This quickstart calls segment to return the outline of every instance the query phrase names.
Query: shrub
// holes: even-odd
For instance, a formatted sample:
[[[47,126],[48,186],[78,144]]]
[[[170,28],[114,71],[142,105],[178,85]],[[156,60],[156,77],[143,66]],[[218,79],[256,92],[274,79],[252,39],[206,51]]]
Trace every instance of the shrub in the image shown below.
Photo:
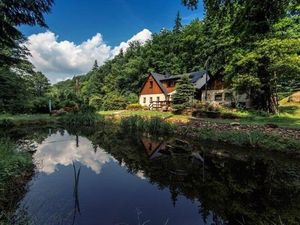
[[[125,109],[127,105],[128,102],[127,102],[126,98],[118,93],[110,93],[103,98],[103,102],[101,108],[103,110],[114,110]]]
[[[97,110],[101,108],[102,104],[102,98],[99,96],[92,96],[89,100],[89,105],[97,109]]]
[[[138,103],[132,103],[134,104],[129,104],[126,108],[127,110],[131,110],[135,111],[138,110],[142,110],[143,108],[143,106]]]
[[[0,185],[4,185],[7,181],[8,182],[16,176],[17,176],[25,170],[31,167],[32,165],[32,158],[30,154],[29,153],[19,152],[16,149],[16,145],[7,138],[1,138],[0,141],[0,182],[1,180]]]
[[[12,120],[10,119],[4,119],[0,120],[0,127],[10,127],[14,126],[14,124]]]
[[[104,121],[104,117],[95,113],[92,109],[91,109],[85,108],[87,109],[82,109],[79,111],[68,113],[61,117],[60,120],[63,124],[65,124],[69,126],[94,126],[96,123]]]

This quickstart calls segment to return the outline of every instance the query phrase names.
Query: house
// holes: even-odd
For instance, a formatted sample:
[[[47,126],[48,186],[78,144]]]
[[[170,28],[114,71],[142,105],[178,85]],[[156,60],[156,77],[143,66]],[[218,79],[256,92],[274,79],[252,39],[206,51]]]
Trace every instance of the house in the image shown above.
[[[176,92],[176,84],[179,79],[184,75],[188,75],[192,83],[195,85],[196,91],[195,98],[201,98],[201,90],[205,85],[210,78],[206,71],[197,71],[199,72],[194,72],[186,74],[178,75],[166,75],[155,73],[150,73],[147,78],[142,87],[139,96],[139,102],[142,106],[146,106],[150,107],[159,108],[163,106],[167,106],[171,103],[172,99],[172,95]]]
[[[232,90],[229,85],[225,83],[224,78],[225,77],[219,74],[215,74],[214,77],[209,80],[208,81],[206,87],[201,89],[201,100],[203,101],[210,102],[214,101],[217,102],[222,105],[232,106],[237,104],[245,106],[250,107],[250,101],[247,95],[248,94],[242,93],[244,94],[239,94]]]
[[[172,96],[176,91],[176,84],[181,77],[185,75],[189,76],[190,80],[194,85],[196,90],[195,95],[195,99],[210,102],[215,101],[225,105],[231,105],[238,102],[242,104],[246,104],[247,99],[245,94],[241,95],[235,94],[225,83],[222,76],[218,75],[218,76],[211,77],[207,71],[199,71],[190,73],[178,75],[166,75],[155,73],[150,73],[147,78],[142,87],[139,94],[139,102],[142,106],[146,106],[150,108],[160,108],[164,106],[169,107],[172,101]]]

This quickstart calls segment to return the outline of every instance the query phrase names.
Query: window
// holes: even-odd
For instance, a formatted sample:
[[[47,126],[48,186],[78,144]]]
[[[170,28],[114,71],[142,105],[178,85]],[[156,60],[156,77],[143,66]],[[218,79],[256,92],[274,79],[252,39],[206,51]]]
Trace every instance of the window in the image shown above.
[[[232,96],[233,98],[232,93],[225,93],[225,101],[231,102],[232,100]]]
[[[160,97],[157,97],[157,101],[160,101]]]
[[[152,97],[150,97],[150,104],[153,100]]]
[[[175,86],[175,82],[172,80],[167,82],[167,87],[174,87]]]
[[[222,93],[218,93],[216,94],[215,95],[215,101],[222,101]]]
[[[146,103],[146,97],[143,98],[143,103]]]
[[[150,81],[150,88],[153,88],[153,81]]]

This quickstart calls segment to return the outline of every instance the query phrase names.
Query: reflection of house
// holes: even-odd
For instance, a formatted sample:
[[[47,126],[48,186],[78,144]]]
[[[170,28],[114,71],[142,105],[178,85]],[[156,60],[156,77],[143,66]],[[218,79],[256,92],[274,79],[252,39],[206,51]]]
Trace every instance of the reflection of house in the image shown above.
[[[161,140],[154,140],[144,137],[142,137],[141,140],[144,146],[147,153],[151,160],[152,159],[158,157],[161,155],[160,151],[162,150],[163,152],[166,148],[166,142],[165,142]]]
[[[164,106],[168,106],[171,104],[172,96],[176,91],[176,84],[180,78],[184,75],[188,75],[191,81],[194,85],[196,90],[195,99],[209,102],[214,101],[219,102],[222,104],[230,104],[233,102],[237,102],[246,103],[246,95],[235,95],[225,84],[222,77],[218,76],[210,77],[207,71],[199,71],[186,74],[178,75],[164,75],[156,73],[150,73],[147,78],[142,87],[139,96],[139,103],[143,106],[147,106],[151,108],[160,108]]]

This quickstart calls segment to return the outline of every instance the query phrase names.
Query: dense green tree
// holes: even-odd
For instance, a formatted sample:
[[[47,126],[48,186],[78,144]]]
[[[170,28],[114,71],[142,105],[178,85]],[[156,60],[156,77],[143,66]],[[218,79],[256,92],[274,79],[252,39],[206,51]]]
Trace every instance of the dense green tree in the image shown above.
[[[33,73],[25,76],[26,81],[27,80],[29,88],[33,95],[39,97],[44,96],[49,89],[50,88],[50,84],[48,78],[41,72],[35,72]]]
[[[50,10],[54,0],[1,0],[0,3],[0,66],[6,64],[10,64],[15,63],[27,53],[25,48],[20,45],[25,39],[21,32],[19,31],[17,27],[24,24],[32,26],[35,25],[39,25],[43,27],[47,27],[42,13],[48,13]]]
[[[187,74],[181,77],[176,86],[176,91],[174,95],[173,96],[174,108],[180,110],[185,108],[189,106],[191,106],[192,101],[194,97],[195,89],[194,85],[191,82]]]

